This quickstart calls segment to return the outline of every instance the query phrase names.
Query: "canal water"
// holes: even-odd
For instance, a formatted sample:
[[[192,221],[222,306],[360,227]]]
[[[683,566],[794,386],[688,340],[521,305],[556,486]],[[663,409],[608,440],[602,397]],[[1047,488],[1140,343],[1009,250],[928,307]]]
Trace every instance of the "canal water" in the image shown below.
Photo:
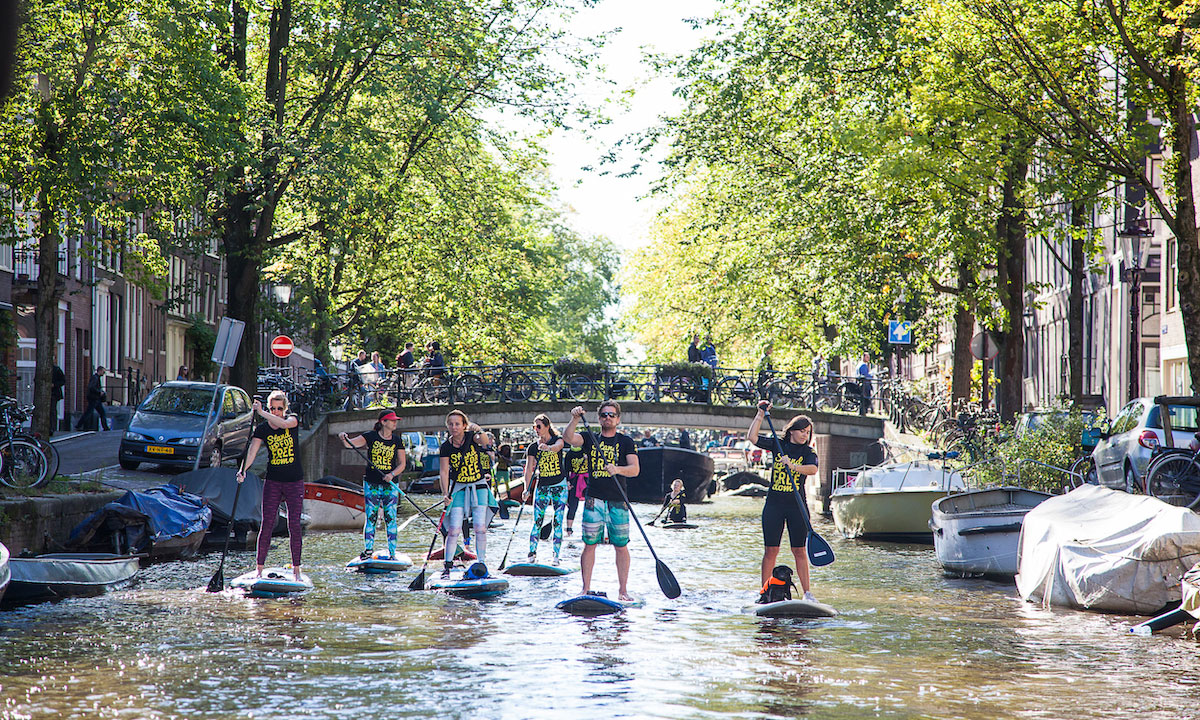
[[[98,598],[71,600],[0,613],[0,718],[462,718],[645,717],[668,718],[1182,718],[1200,715],[1200,646],[1178,634],[1139,638],[1128,633],[1130,617],[1045,609],[1022,602],[1010,584],[943,578],[930,547],[841,541],[829,524],[817,526],[837,551],[837,563],[815,571],[815,595],[842,611],[836,619],[766,621],[740,612],[757,591],[760,499],[724,498],[689,508],[698,530],[648,529],[650,540],[685,589],[677,601],[662,597],[645,543],[634,534],[631,589],[646,605],[617,616],[583,619],[554,610],[554,603],[579,591],[578,573],[562,578],[513,578],[509,593],[491,601],[473,601],[405,589],[415,570],[395,579],[347,574],[341,566],[361,549],[355,534],[313,534],[305,538],[306,568],[318,587],[303,597],[265,601],[203,592],[220,556],[144,569],[136,586]],[[616,589],[611,547],[600,548],[595,585],[613,595]],[[426,549],[431,535],[414,522],[400,538],[413,557]],[[511,520],[492,537],[488,553],[495,566],[503,553]],[[225,575],[231,578],[253,565],[251,553],[232,553]],[[270,560],[284,562],[287,541],[277,538]],[[523,531],[514,543],[509,562],[525,554]],[[640,516],[649,520],[655,508],[640,506]],[[577,566],[578,547],[563,552]]]

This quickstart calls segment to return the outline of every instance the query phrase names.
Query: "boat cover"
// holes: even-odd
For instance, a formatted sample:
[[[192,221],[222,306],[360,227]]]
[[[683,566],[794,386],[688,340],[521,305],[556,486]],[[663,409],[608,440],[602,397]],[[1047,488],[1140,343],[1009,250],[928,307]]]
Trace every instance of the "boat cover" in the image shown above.
[[[213,512],[213,521],[227,524],[231,516],[235,514],[232,506],[237,488],[237,472],[233,468],[223,467],[211,467],[183,473],[174,478],[173,483],[187,492],[204,498]],[[237,499],[236,516],[233,520],[237,523],[250,523],[254,528],[260,524],[262,511],[261,506],[263,482],[255,473],[247,472],[241,492]]]
[[[168,484],[146,491],[128,491],[121,498],[102,507],[73,529],[66,545],[73,548],[108,548],[118,547],[130,553],[146,553],[155,544],[173,538],[184,538],[208,528],[212,518],[212,511],[202,497],[182,491],[174,485]],[[116,545],[113,536],[118,536]]]
[[[1026,513],[1019,543],[1018,590],[1025,600],[1051,605],[1134,614],[1152,614],[1181,599],[1180,582],[1186,571],[1200,561],[1200,516],[1185,508],[1172,506],[1157,499],[1086,484],[1066,494],[1050,498]]]

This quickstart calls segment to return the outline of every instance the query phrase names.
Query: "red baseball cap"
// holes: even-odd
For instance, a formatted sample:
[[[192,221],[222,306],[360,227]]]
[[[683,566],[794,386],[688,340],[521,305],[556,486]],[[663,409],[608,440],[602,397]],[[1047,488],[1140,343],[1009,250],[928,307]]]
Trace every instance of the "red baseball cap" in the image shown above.
[[[399,420],[398,416],[393,411],[389,410],[384,410],[380,415],[378,419],[379,421],[390,420]]]

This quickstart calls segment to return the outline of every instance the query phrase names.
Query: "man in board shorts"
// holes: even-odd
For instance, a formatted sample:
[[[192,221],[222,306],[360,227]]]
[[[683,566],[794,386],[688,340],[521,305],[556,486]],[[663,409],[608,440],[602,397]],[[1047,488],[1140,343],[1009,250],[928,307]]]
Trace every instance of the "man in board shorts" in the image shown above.
[[[582,520],[583,537],[585,545],[581,558],[582,594],[591,594],[591,579],[597,545],[603,541],[606,532],[615,552],[619,586],[617,599],[627,602],[634,600],[628,593],[627,584],[630,565],[629,542],[629,508],[625,498],[626,478],[637,476],[640,471],[636,445],[631,438],[617,431],[620,421],[620,407],[615,401],[603,401],[598,408],[600,434],[590,432],[578,433],[575,428],[585,413],[582,407],[572,408],[572,418],[563,432],[563,439],[573,447],[582,449],[588,458],[589,477]]]

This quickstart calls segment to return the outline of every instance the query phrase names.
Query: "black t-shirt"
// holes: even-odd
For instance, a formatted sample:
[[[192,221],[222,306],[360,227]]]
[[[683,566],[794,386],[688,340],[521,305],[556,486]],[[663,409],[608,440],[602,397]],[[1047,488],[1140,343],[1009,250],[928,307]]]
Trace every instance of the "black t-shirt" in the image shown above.
[[[547,450],[539,450],[539,442],[535,441],[528,446],[526,458],[536,458],[539,478],[538,485],[544,487],[557,484],[565,479],[566,475],[564,456],[564,451],[560,450],[556,452]],[[560,440],[560,436],[552,436],[547,444],[552,445]]]
[[[605,468],[606,464],[611,463],[618,466],[628,466],[627,455],[637,454],[637,446],[631,438],[619,432],[613,437],[609,438],[589,432],[583,433],[584,442],[580,449],[588,456],[589,466],[589,478],[586,496],[607,501],[623,502],[623,492],[627,486],[627,479],[623,476],[615,477],[609,474]]]
[[[440,445],[439,456],[449,458],[449,480],[453,483],[473,483],[481,480],[490,473],[491,459],[475,442],[475,432],[466,432],[462,445],[456,447],[449,438]]]
[[[261,440],[267,449],[269,456],[265,479],[281,482],[297,482],[303,480],[303,470],[299,456],[299,424],[291,428],[273,429],[266,421],[260,423],[252,436]]]
[[[403,369],[410,368],[413,366],[414,362],[412,351],[406,350],[400,354],[398,358],[398,366]]]
[[[587,474],[588,470],[587,456],[581,448],[577,449],[567,444],[565,452],[565,459],[571,473]]]
[[[400,439],[397,435],[393,434],[391,438],[383,439],[377,431],[369,431],[362,436],[366,441],[365,449],[368,461],[364,474],[364,482],[370,482],[380,484],[385,483],[384,476],[395,468],[396,454],[397,447],[402,447]]]
[[[766,502],[789,502],[795,505],[795,499],[789,477],[794,478],[794,482],[802,497],[806,500],[805,482],[806,476],[794,472],[790,473],[777,456],[772,468],[771,482]],[[818,465],[817,455],[809,444],[797,444],[781,440],[779,442],[784,455],[793,460],[800,460],[803,465]],[[760,436],[754,441],[757,447],[774,452],[776,451],[775,439]]]

